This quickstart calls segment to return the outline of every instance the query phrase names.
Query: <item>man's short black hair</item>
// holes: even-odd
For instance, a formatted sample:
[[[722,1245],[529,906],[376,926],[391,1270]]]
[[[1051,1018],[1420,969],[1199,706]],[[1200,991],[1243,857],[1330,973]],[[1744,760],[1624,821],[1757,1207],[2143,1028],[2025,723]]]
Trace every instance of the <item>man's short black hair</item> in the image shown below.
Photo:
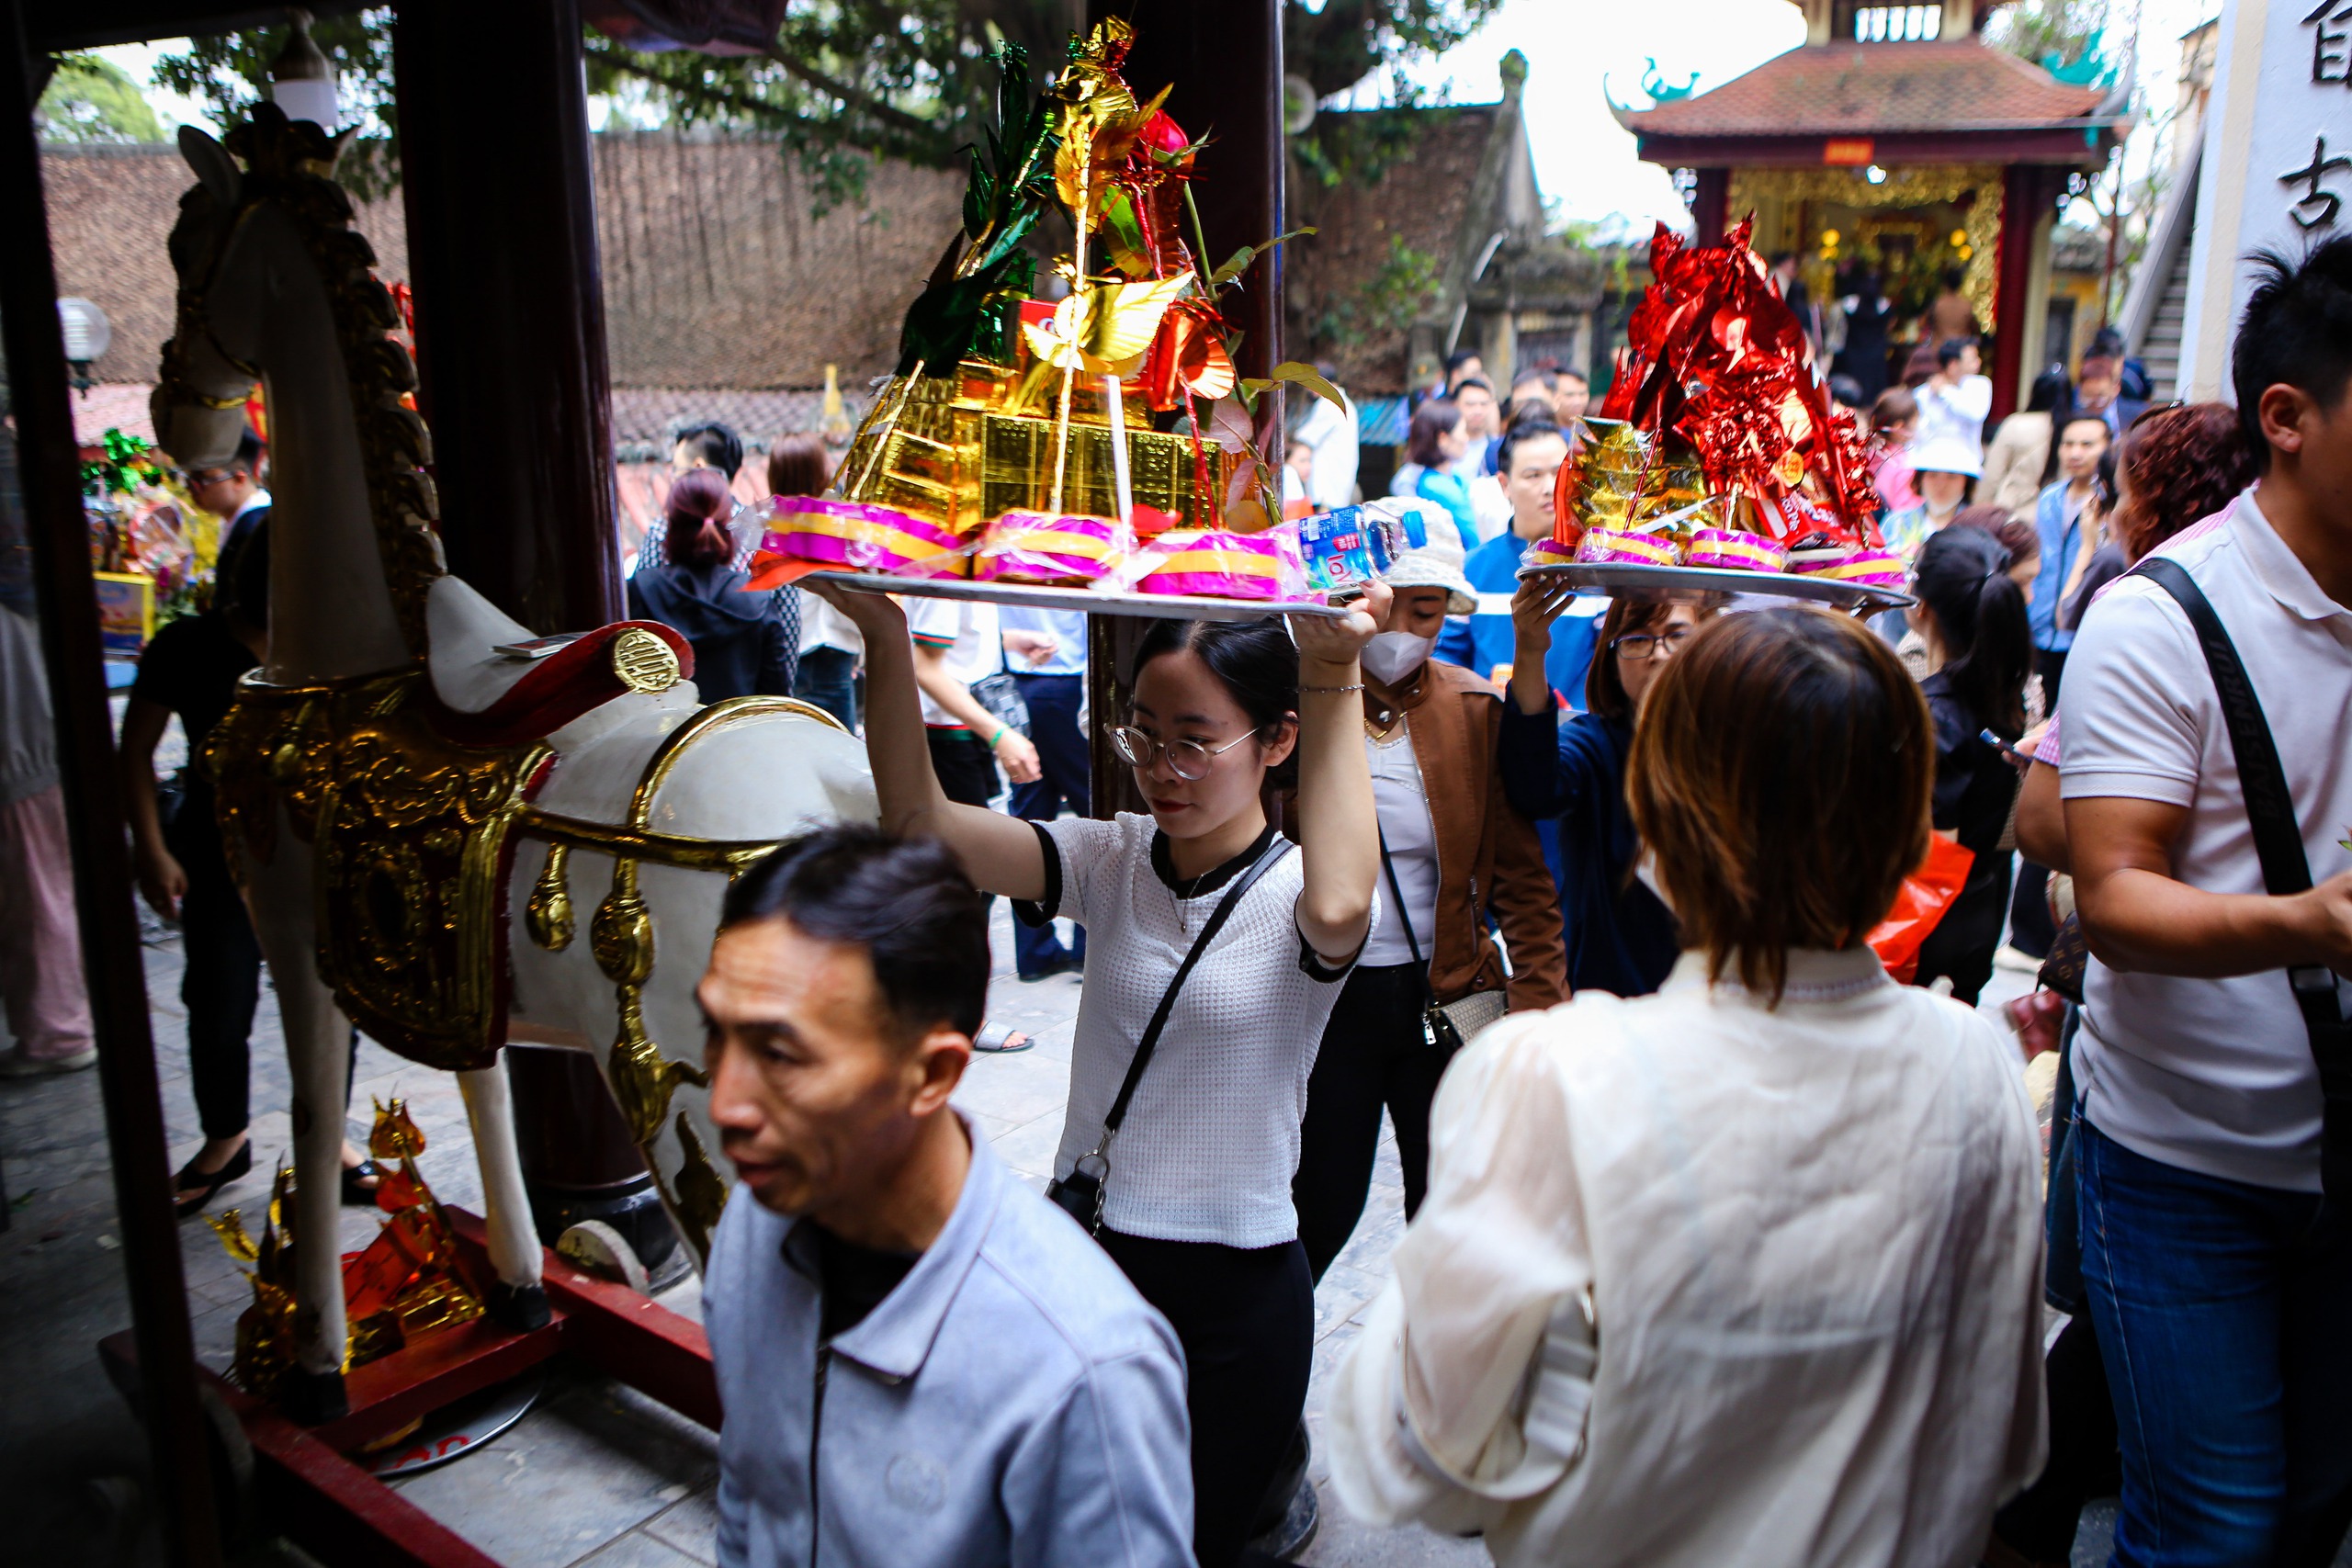
[[[2352,371],[2352,234],[2339,235],[2310,250],[2299,265],[2275,250],[2249,256],[2257,279],[2240,322],[2233,351],[2233,383],[2241,425],[2260,470],[2267,470],[2271,451],[2260,425],[2259,403],[2263,392],[2272,385],[2290,385],[2312,397],[2324,408],[2332,409],[2345,394]]]
[[[1517,448],[1526,441],[1546,435],[1566,439],[1566,434],[1556,423],[1547,417],[1537,417],[1532,410],[1527,416],[1512,421],[1498,442],[1497,474],[1508,481]]]
[[[673,445],[684,445],[707,466],[718,470],[730,481],[736,477],[744,458],[744,445],[739,434],[727,423],[714,421],[684,428],[678,433]]]
[[[1482,376],[1473,375],[1463,378],[1455,386],[1453,395],[1458,399],[1460,392],[1464,389],[1474,388],[1486,391],[1490,397],[1494,395],[1494,388],[1490,380]]]
[[[1589,389],[1590,379],[1585,371],[1572,367],[1560,367],[1555,372],[1556,378],[1572,379]]]
[[[1977,340],[1969,336],[1959,336],[1943,340],[1936,348],[1936,360],[1939,367],[1949,366],[1958,361],[1967,348],[1975,345]]]
[[[1443,363],[1445,373],[1449,378],[1464,365],[1476,360],[1483,365],[1483,356],[1476,349],[1458,349],[1446,355]]]
[[[910,1038],[941,1024],[967,1035],[977,1034],[983,1021],[990,961],[985,902],[946,844],[929,838],[896,839],[871,826],[842,824],[819,829],[781,845],[737,878],[725,893],[719,930],[780,918],[811,938],[865,948],[879,990],[900,1033]]]

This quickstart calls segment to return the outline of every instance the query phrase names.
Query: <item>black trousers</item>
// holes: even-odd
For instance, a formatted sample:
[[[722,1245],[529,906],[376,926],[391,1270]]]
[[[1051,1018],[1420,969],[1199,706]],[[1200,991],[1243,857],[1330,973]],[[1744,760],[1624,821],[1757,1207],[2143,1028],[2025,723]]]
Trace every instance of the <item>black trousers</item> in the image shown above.
[[[1924,987],[1939,976],[1952,979],[1952,998],[1973,1008],[1992,973],[2010,891],[2011,855],[1989,852],[1979,857],[1961,895],[1921,945],[1914,984]]]
[[[2041,1478],[1996,1514],[1995,1531],[2002,1541],[2034,1562],[2064,1562],[2071,1556],[2084,1506],[2093,1497],[2113,1495],[2121,1481],[2118,1433],[2109,1385],[2092,1323],[2086,1313],[2072,1316],[2044,1358],[2048,1408],[2048,1461]]]
[[[1415,964],[1358,967],[1351,974],[1331,1015],[1311,1076],[1293,1198],[1313,1280],[1318,1282],[1353,1233],[1363,1214],[1375,1160],[1382,1109],[1385,1106],[1395,1127],[1405,1187],[1405,1213],[1409,1219],[1427,1192],[1430,1106],[1448,1060],[1426,1042],[1421,1027],[1422,988]]]
[[[1301,1420],[1310,1375],[1314,1306],[1305,1251],[1296,1241],[1258,1250],[1136,1237],[1105,1229],[1099,1239],[1141,1295],[1169,1319],[1185,1353],[1195,1510],[1195,1554],[1200,1568],[1227,1568],[1240,1558],[1261,1502]]]
[[[245,906],[230,874],[217,830],[209,825],[209,801],[201,801],[196,818],[184,807],[167,832],[167,843],[189,880],[181,902],[184,969],[181,997],[187,1018],[191,1090],[207,1139],[228,1139],[245,1132],[249,1123],[250,1037],[257,1009],[264,959]],[[358,1035],[356,1026],[350,1030],[345,1099],[348,1110]]]
[[[210,1139],[232,1138],[246,1130],[249,1118],[249,1041],[258,1000],[263,956],[240,895],[222,865],[217,840],[210,847],[211,866],[204,863],[201,851],[184,856],[174,848],[190,879],[180,906],[185,964],[181,996],[187,1013],[191,1088],[204,1134]]]
[[[1091,794],[1091,761],[1086,739],[1078,724],[1083,699],[1082,676],[1015,674],[1015,681],[1031,713],[1030,737],[1038,752],[1041,773],[1039,779],[1012,787],[1012,814],[1027,820],[1052,821],[1066,803],[1076,815],[1088,815]],[[1065,950],[1052,926],[1034,927],[1016,921],[1013,931],[1017,971],[1029,978],[1048,963],[1062,958],[1068,950],[1084,953],[1083,930],[1080,931],[1074,949]]]
[[[1001,786],[993,754],[984,742],[967,729],[927,728],[927,741],[935,774],[946,797],[956,803],[986,807]]]

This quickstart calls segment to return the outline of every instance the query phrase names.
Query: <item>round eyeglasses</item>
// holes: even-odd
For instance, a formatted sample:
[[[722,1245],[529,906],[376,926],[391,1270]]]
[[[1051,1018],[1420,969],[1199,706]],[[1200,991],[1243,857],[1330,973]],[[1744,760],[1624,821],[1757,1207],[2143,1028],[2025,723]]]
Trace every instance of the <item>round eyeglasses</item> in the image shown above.
[[[1675,654],[1692,633],[1692,628],[1679,628],[1664,634],[1637,633],[1622,636],[1612,641],[1611,649],[1630,660],[1639,660],[1656,657],[1661,648],[1668,656]]]
[[[1125,763],[1140,771],[1149,769],[1161,752],[1165,751],[1170,771],[1180,779],[1193,783],[1208,775],[1213,759],[1255,737],[1255,730],[1213,749],[1187,739],[1164,744],[1131,725],[1113,728],[1108,734],[1114,750]]]

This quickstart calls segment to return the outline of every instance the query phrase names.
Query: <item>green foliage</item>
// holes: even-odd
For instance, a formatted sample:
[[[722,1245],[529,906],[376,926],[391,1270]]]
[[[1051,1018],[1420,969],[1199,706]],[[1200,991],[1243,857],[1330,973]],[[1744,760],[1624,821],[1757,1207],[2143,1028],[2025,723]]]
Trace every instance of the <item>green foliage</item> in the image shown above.
[[[952,168],[984,137],[997,105],[997,73],[984,67],[999,44],[1013,44],[1034,64],[1023,92],[1034,92],[1062,58],[1071,10],[1064,0],[823,0],[793,7],[765,55],[721,57],[684,51],[650,53],[628,50],[590,28],[584,41],[589,92],[631,97],[670,127],[770,134],[809,176],[816,213],[862,202],[876,159]],[[1326,0],[1317,12],[1294,0],[1285,8],[1285,67],[1324,96],[1345,90],[1370,75],[1452,48],[1498,10],[1503,0]],[[360,197],[373,197],[397,186],[398,162],[391,75],[391,11],[381,8],[314,21],[311,36],[334,64],[346,107],[361,116],[362,131],[338,174]],[[187,51],[159,60],[156,84],[203,100],[224,132],[259,95],[283,39],[282,28],[196,38]],[[1338,169],[1329,181],[1355,176],[1351,150],[1343,149],[1310,167]],[[1397,76],[1388,96],[1401,104],[1417,96]]]
[[[1301,173],[1324,188],[1376,184],[1390,167],[1411,161],[1419,143],[1423,118],[1406,106],[1372,110],[1320,114],[1304,133],[1288,139],[1288,150]]]
[[[1284,70],[1307,81],[1319,98],[1348,90],[1369,76],[1411,59],[1441,55],[1459,43],[1499,10],[1504,0],[1325,0],[1319,9],[1310,10],[1297,0],[1290,0],[1284,14]]]
[[[69,54],[58,58],[52,76],[37,107],[43,138],[51,141],[130,144],[156,142],[163,138],[160,124],[134,82],[119,68],[96,54]]]
[[[2064,65],[2081,62],[2109,21],[2109,0],[2020,0],[1999,9],[1986,23],[1984,35],[1990,43],[2038,65],[2047,65],[2053,57]]]
[[[1404,333],[1437,296],[1440,280],[1439,258],[1408,244],[1401,236],[1392,235],[1380,266],[1351,292],[1329,301],[1313,321],[1313,338],[1319,346],[1343,347]]]
[[[999,72],[995,124],[984,131],[985,147],[971,146],[962,238],[943,259],[940,270],[910,308],[903,330],[898,374],[911,374],[920,364],[943,373],[977,346],[1006,358],[1004,304],[1027,294],[1034,282],[1034,262],[1021,245],[1056,200],[1054,162],[1059,143],[1046,100],[1030,85],[1025,51],[1007,41],[993,55]]]
[[[399,165],[392,73],[391,10],[379,8],[314,19],[310,35],[334,68],[346,123],[359,127],[337,168],[337,178],[361,200],[378,199],[398,187]],[[191,39],[186,52],[160,56],[154,70],[155,85],[206,103],[216,134],[225,134],[265,93],[271,65],[284,48],[287,28],[277,26],[243,32],[204,35]]]

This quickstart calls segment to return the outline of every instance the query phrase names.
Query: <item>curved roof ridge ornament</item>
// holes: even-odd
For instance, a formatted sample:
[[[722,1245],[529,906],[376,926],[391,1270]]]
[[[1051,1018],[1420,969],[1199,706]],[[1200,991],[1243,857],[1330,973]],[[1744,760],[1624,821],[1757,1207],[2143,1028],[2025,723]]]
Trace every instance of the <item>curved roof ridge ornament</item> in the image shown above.
[[[1684,100],[1695,95],[1702,72],[1691,71],[1684,85],[1678,87],[1669,85],[1664,80],[1656,57],[1645,57],[1647,68],[1641,82],[1643,91],[1653,99],[1654,107]]]

